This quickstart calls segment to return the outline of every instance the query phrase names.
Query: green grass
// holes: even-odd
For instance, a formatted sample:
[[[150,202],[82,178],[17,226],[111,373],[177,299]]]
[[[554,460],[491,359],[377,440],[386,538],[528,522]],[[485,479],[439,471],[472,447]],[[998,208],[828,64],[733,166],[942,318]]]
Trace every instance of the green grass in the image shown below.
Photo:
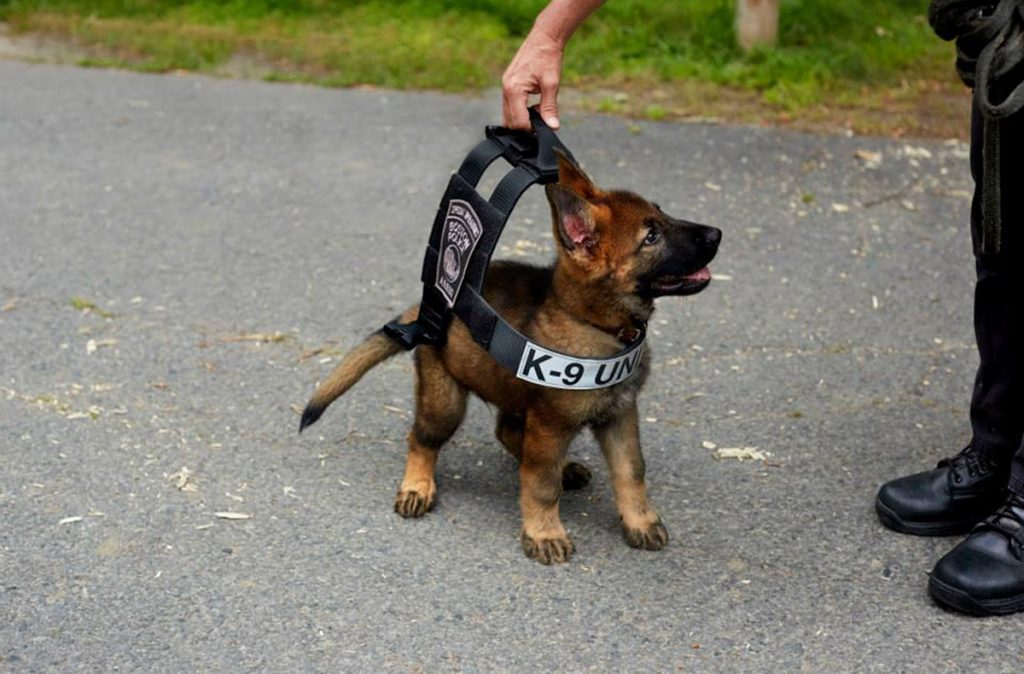
[[[456,91],[493,87],[545,0],[192,0],[0,0],[0,19],[8,22],[14,31],[43,32],[72,38],[81,46],[96,50],[90,62],[125,65],[151,71],[182,69],[211,72],[236,56],[260,61],[268,78],[309,80],[340,87],[361,84]],[[766,103],[793,110],[834,100],[856,101],[862,86],[894,85],[904,80],[948,76],[951,51],[931,34],[923,15],[927,0],[783,0],[779,46],[743,54],[733,42],[733,0],[609,0],[571,42],[564,68],[568,84],[639,81],[658,82],[692,81],[756,91]],[[664,114],[655,108],[648,116],[659,119]]]

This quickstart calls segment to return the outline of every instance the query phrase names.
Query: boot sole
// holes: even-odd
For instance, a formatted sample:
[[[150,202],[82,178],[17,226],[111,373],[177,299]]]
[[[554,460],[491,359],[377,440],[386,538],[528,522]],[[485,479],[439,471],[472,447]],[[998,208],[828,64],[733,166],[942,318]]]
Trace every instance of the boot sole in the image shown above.
[[[1008,598],[983,600],[973,598],[969,594],[942,581],[932,576],[929,580],[928,587],[929,593],[936,602],[942,605],[970,615],[979,616],[1007,615],[1024,611],[1024,594]]]
[[[882,524],[892,530],[902,533],[918,536],[950,536],[961,535],[969,533],[977,523],[981,521],[984,517],[976,517],[965,520],[950,520],[934,522],[916,522],[904,520],[894,511],[876,497],[875,506],[876,512]]]

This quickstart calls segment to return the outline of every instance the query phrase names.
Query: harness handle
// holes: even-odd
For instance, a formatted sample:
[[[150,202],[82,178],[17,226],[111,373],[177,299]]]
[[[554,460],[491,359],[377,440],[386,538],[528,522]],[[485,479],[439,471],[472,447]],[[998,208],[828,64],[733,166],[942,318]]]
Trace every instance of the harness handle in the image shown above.
[[[575,161],[570,151],[561,142],[554,131],[545,123],[536,105],[528,109],[533,128],[530,132],[514,130],[499,126],[486,126],[485,136],[502,147],[502,154],[507,161],[514,166],[526,166],[536,173],[541,184],[557,182],[558,176],[558,164],[555,149],[559,150]]]

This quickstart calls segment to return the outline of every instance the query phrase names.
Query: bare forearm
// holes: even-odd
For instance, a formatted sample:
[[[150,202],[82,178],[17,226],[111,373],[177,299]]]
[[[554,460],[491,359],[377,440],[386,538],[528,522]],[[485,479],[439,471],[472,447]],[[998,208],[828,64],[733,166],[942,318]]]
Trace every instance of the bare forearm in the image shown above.
[[[503,122],[506,127],[526,130],[530,128],[527,106],[530,95],[539,93],[541,98],[539,108],[544,121],[551,127],[557,129],[560,124],[557,113],[557,94],[561,75],[562,59],[565,46],[579,25],[603,4],[604,0],[552,0],[539,14],[532,28],[503,76]]]
[[[535,20],[533,31],[540,31],[560,45],[564,47],[578,27],[606,1],[604,0],[553,0],[540,13]]]

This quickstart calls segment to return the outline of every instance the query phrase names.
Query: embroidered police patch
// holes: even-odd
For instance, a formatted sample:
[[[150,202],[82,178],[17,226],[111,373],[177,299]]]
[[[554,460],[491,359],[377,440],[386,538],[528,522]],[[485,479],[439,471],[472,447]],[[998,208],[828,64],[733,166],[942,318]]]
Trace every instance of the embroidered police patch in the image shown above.
[[[457,199],[451,199],[442,232],[435,285],[445,298],[449,308],[453,307],[464,279],[473,252],[482,234],[482,227],[479,217],[468,202]]]

